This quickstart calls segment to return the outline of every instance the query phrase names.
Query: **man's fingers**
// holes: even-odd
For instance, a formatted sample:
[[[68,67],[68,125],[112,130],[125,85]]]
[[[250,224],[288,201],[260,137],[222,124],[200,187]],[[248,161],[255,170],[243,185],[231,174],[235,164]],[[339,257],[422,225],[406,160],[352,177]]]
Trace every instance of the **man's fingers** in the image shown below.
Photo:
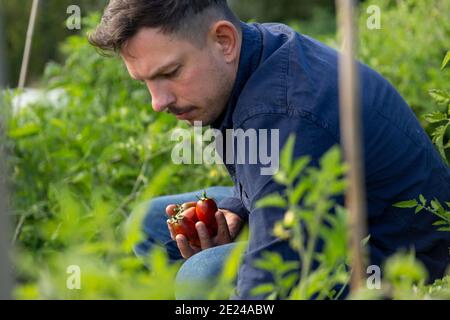
[[[166,209],[166,214],[170,217],[174,215],[174,209],[175,209],[177,205],[175,204],[171,204],[167,206]]]
[[[201,251],[212,247],[216,245],[226,244],[232,242],[227,222],[223,212],[218,211],[214,214],[218,225],[217,235],[213,238],[210,237],[208,230],[204,222],[198,221],[195,225],[196,230],[200,241]],[[176,240],[178,247],[183,258],[187,259],[199,251],[200,251],[200,248],[192,247],[185,236],[181,234],[175,235],[172,225],[168,223],[168,227],[172,238]],[[170,210],[172,209],[169,205],[166,209]]]
[[[174,240],[175,240],[175,234],[172,226],[169,222],[169,218],[167,221],[168,228],[170,233],[171,238]]]
[[[177,245],[183,258],[186,259],[190,258],[190,257],[196,253],[192,247],[189,244],[186,237],[184,235],[180,234],[178,234],[175,239],[177,243]]]
[[[231,242],[232,240],[228,226],[226,219],[223,213],[220,210],[215,213],[215,217],[218,225],[218,231],[217,238],[216,238],[219,243],[219,244],[223,244]]]
[[[213,246],[212,239],[211,239],[208,231],[206,225],[202,222],[197,222],[195,226],[197,231],[202,249],[206,249],[211,247]]]
[[[221,209],[219,210],[223,213],[226,220],[231,238],[232,239],[234,240],[240,232],[244,223],[244,221],[235,213],[225,209]]]

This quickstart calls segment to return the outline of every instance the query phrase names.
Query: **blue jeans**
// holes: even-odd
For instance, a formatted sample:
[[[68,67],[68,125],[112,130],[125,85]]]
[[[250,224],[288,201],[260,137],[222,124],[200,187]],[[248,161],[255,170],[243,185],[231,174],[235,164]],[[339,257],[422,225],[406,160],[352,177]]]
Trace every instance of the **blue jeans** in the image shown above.
[[[209,290],[213,289],[216,280],[222,269],[224,262],[235,246],[234,242],[229,244],[215,247],[200,252],[185,261],[177,274],[175,294],[177,299],[206,299]],[[165,210],[167,205],[197,200],[196,195],[200,196],[203,190],[176,195],[160,196],[149,201],[147,211],[143,221],[143,229],[146,239],[142,242],[135,246],[134,251],[139,256],[145,256],[151,251],[154,246],[161,246],[165,248],[170,260],[174,261],[183,259],[177,246],[176,242],[172,240],[166,223],[167,217]],[[232,187],[213,187],[206,189],[207,195],[218,202],[222,199],[232,195]],[[190,285],[189,290],[183,289],[183,285],[188,279],[190,283],[196,283],[196,285]]]

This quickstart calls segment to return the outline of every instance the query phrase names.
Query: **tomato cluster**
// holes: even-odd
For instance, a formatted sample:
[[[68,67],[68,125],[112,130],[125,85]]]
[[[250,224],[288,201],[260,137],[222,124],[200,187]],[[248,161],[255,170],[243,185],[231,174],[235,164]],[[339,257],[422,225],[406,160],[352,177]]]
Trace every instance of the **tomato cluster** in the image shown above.
[[[202,221],[205,225],[208,231],[210,237],[214,237],[217,233],[218,226],[215,218],[215,214],[218,209],[215,200],[206,196],[206,192],[204,192],[202,196],[198,201],[186,202],[181,204],[177,204],[168,214],[170,218],[169,223],[172,227],[174,235],[183,234],[187,239],[191,245],[200,247],[200,241],[195,226],[198,221]]]

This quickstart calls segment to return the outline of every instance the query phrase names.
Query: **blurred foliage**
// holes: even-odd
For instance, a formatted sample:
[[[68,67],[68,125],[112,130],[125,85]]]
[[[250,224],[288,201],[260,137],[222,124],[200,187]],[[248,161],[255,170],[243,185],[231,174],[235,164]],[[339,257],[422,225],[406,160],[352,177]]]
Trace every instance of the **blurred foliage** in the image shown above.
[[[40,4],[36,22],[36,28],[33,41],[31,62],[29,68],[29,84],[33,84],[39,80],[47,62],[52,60],[57,61],[63,61],[65,55],[59,55],[57,48],[64,39],[72,35],[81,33],[77,30],[68,30],[66,26],[66,20],[69,16],[66,12],[69,5],[79,5],[83,17],[92,11],[102,11],[109,0],[40,0]],[[334,32],[333,8],[334,0],[322,0],[312,2],[308,0],[285,0],[279,1],[257,0],[231,1],[230,3],[242,20],[256,19],[260,21],[280,21],[287,22],[291,20],[300,21],[307,26],[309,32],[319,31],[323,33]],[[22,58],[32,0],[13,1],[9,0],[0,0],[0,7],[3,11],[4,23],[7,42],[7,64],[9,68],[9,84],[12,88],[17,85]],[[312,26],[308,26],[310,21]]]
[[[436,110],[436,106],[426,93],[431,89],[448,87],[450,80],[449,74],[440,72],[439,67],[443,57],[447,51],[450,40],[450,0],[436,0],[432,3],[419,0],[401,0],[397,1],[383,0],[371,0],[362,5],[360,19],[360,57],[363,61],[386,77],[398,90],[415,112],[419,115]],[[367,20],[370,16],[366,11],[369,5],[377,5],[381,11],[381,29],[368,29]]]
[[[84,35],[68,37],[61,49],[67,58],[64,64],[48,63],[43,81],[46,90],[58,90],[62,92],[56,106],[44,99],[14,112],[11,105],[14,92],[6,92],[2,98],[10,108],[7,132],[9,140],[8,145],[11,154],[12,182],[14,193],[12,203],[16,225],[13,241],[21,248],[21,259],[27,260],[17,264],[25,268],[19,277],[22,285],[19,294],[36,292],[38,298],[60,298],[67,297],[60,280],[66,276],[67,261],[76,261],[92,273],[110,289],[100,290],[97,297],[94,289],[81,292],[83,298],[124,298],[127,291],[133,298],[140,292],[121,287],[147,285],[151,281],[142,269],[144,263],[138,263],[131,250],[132,246],[139,238],[139,227],[130,235],[123,231],[123,226],[131,210],[138,204],[160,195],[179,193],[206,188],[215,185],[232,185],[224,166],[204,165],[174,165],[171,160],[171,151],[175,142],[170,141],[171,133],[179,124],[175,118],[165,113],[159,114],[152,112],[150,95],[144,85],[130,79],[122,62],[117,58],[105,59],[89,46]],[[91,28],[100,20],[98,15],[87,20],[87,29]],[[165,257],[161,257],[155,262],[160,266],[166,263]],[[130,276],[130,284],[120,278]],[[122,267],[122,262],[131,269]],[[160,298],[169,296],[161,293]],[[172,288],[161,283],[166,288]]]
[[[441,156],[448,165],[450,164],[449,160],[450,158],[450,92],[445,89],[431,89],[429,94],[435,102],[435,103],[446,108],[442,111],[436,111],[425,115],[424,117],[427,122],[431,124],[433,130],[431,134],[432,140],[436,146]],[[444,70],[450,61],[450,51],[448,51],[443,61],[441,69]]]
[[[315,8],[312,12],[312,18],[308,20],[303,20],[295,19],[287,21],[288,25],[292,27],[296,31],[306,35],[314,37],[316,39],[325,43],[331,44],[335,41],[336,25],[336,18],[334,13],[330,11],[319,8]]]
[[[71,5],[77,5],[81,8],[81,12],[83,16],[94,10],[98,10],[106,4],[108,0],[40,0],[33,42],[29,67],[29,83],[38,81],[48,61],[63,58],[63,56],[58,56],[58,45],[67,37],[75,34],[79,34],[79,30],[69,30],[66,26],[66,20],[69,16],[66,9]],[[18,1],[4,0],[0,0],[0,10],[4,19],[4,23],[6,42],[6,58],[9,71],[8,83],[12,88],[17,85],[21,66],[23,53],[31,8],[32,0],[22,0]]]
[[[416,259],[414,252],[398,252],[387,260],[383,267],[384,273],[384,277],[379,290],[372,290],[364,288],[350,296],[350,299],[358,300],[377,299],[414,300],[450,300],[450,273],[447,271],[447,275],[431,284],[426,284],[428,273],[424,265]]]
[[[101,192],[96,192],[88,202],[80,203],[77,195],[63,186],[57,190],[53,190],[51,199],[53,218],[34,224],[34,230],[47,239],[40,250],[33,251],[23,248],[18,252],[16,259],[17,275],[21,284],[16,287],[15,296],[20,299],[174,299],[173,286],[174,280],[179,264],[169,264],[165,253],[159,250],[154,250],[146,261],[141,261],[129,253],[131,249],[127,238],[138,235],[126,230],[122,230],[123,226],[118,229],[118,223],[121,219],[120,215],[111,213],[115,210]],[[70,279],[70,266],[76,266],[80,271],[80,290],[70,290],[67,284]],[[147,263],[148,269],[143,265]]]
[[[324,299],[341,299],[347,291],[351,273],[349,256],[347,210],[336,204],[336,198],[344,192],[347,184],[344,176],[348,167],[342,162],[340,149],[336,146],[323,155],[318,168],[308,166],[310,162],[309,156],[293,159],[295,141],[295,137],[291,136],[283,149],[280,160],[281,169],[275,176],[275,180],[286,188],[283,194],[275,193],[257,201],[256,207],[276,207],[286,210],[284,219],[276,224],[272,233],[281,240],[288,241],[291,248],[298,252],[301,261],[285,261],[278,252],[265,252],[259,260],[255,262],[255,267],[271,273],[274,282],[261,284],[253,290],[253,295],[266,295],[267,299],[291,299],[295,300]],[[419,299],[450,299],[450,267],[445,277],[427,285],[428,275],[426,267],[418,260],[413,252],[397,252],[386,260],[379,275],[380,287],[365,286],[345,297],[349,299],[396,299],[400,300]],[[443,232],[450,232],[449,224],[450,212],[445,210],[437,200],[431,201],[431,205],[427,207],[427,202],[421,195],[419,204],[415,200],[398,203],[398,207],[408,208],[419,207],[416,213],[423,209],[437,215],[441,220],[434,224]],[[361,241],[361,246],[366,246],[370,239],[370,235]],[[316,250],[319,241],[323,243],[321,251]],[[371,281],[368,276],[367,285]]]
[[[315,12],[319,10],[324,10],[334,15],[334,0],[317,0],[313,1],[303,0],[281,0],[277,1],[265,0],[229,0],[230,5],[243,21],[254,19],[263,22],[282,22],[286,23],[292,20],[311,20],[314,16]]]
[[[347,242],[347,214],[345,209],[337,205],[336,199],[344,192],[346,185],[344,177],[348,167],[342,163],[340,149],[336,147],[332,148],[321,158],[319,168],[310,166],[310,158],[306,156],[293,160],[295,137],[291,136],[287,142],[281,154],[280,161],[280,170],[274,177],[277,182],[285,187],[285,192],[281,194],[272,194],[258,201],[256,207],[278,207],[286,210],[284,220],[277,223],[273,231],[275,236],[282,240],[288,241],[290,246],[298,253],[301,261],[283,261],[280,254],[273,252],[267,253],[256,263],[256,267],[273,273],[274,283],[262,284],[254,289],[253,295],[268,294],[269,298],[302,300],[315,299],[338,299],[343,292],[337,288],[345,289],[349,280]],[[317,251],[320,242],[323,250]]]

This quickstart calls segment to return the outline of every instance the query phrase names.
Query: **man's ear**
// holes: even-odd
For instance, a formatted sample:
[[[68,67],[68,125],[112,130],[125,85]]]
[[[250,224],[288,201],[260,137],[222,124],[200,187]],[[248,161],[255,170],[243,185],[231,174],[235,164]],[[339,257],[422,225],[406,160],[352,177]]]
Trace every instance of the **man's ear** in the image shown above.
[[[231,22],[222,20],[215,23],[210,30],[210,35],[215,44],[219,46],[219,49],[223,54],[227,63],[231,63],[237,60],[239,56],[240,46],[240,36],[239,32],[235,26]]]

